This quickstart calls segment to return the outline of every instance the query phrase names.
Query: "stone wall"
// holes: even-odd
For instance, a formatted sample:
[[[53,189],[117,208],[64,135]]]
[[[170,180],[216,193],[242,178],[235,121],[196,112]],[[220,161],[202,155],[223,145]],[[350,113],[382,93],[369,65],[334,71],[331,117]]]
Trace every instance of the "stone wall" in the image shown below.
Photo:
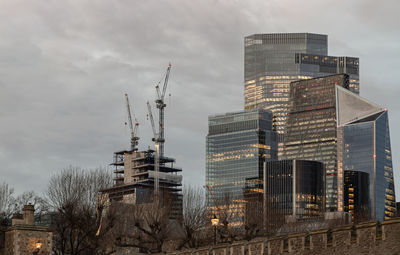
[[[5,228],[0,226],[0,255],[27,255],[35,253],[42,255],[48,255],[52,254],[52,233],[47,227],[41,226],[36,226],[34,222],[34,206],[30,204],[23,206],[23,214],[15,213],[12,219],[12,226]],[[41,247],[39,252],[36,246],[40,242]]]
[[[10,227],[6,233],[5,238],[5,246],[3,254],[0,252],[1,255],[24,255],[33,254],[36,248],[36,242],[41,241],[42,247],[39,254],[46,255],[50,255],[52,247],[52,233],[45,227],[34,226],[24,225],[15,225],[17,226]]]
[[[214,247],[204,247],[197,249],[178,251],[168,254],[183,255],[198,255],[202,254],[209,255],[251,255],[274,254],[297,254],[301,255],[324,254],[338,254],[342,255],[373,254],[383,255],[390,254],[400,254],[400,218],[396,218],[382,223],[376,222],[368,222],[355,225],[350,225],[342,226],[331,229],[323,229],[307,233],[298,233],[282,236],[277,236],[270,238],[259,238],[246,242],[244,241],[231,244],[219,244]]]

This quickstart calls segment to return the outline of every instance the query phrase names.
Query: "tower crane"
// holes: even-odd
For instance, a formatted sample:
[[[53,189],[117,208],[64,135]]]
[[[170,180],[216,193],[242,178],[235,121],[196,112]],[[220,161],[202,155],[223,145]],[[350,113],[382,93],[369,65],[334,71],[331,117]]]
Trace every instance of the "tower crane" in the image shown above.
[[[169,78],[169,76],[171,68],[171,64],[169,63],[164,80],[164,84],[162,90],[163,91],[161,91],[159,86],[160,82],[156,85],[157,97],[158,98],[154,101],[156,102],[156,106],[159,110],[159,130],[158,137],[159,147],[160,145],[159,151],[160,157],[164,157],[164,144],[165,140],[164,133],[164,109],[166,105],[164,101]]]
[[[164,155],[164,145],[165,141],[164,132],[164,109],[166,105],[164,101],[169,78],[170,71],[171,67],[171,64],[169,64],[165,75],[164,82],[162,90],[161,91],[160,86],[161,81],[156,85],[157,99],[155,100],[156,106],[159,109],[158,132],[156,130],[152,113],[151,106],[149,102],[147,102],[148,109],[150,121],[151,123],[154,136],[153,140],[155,144],[155,154],[154,161],[155,169],[154,192],[155,198],[158,199],[159,193],[159,176],[160,160]]]
[[[131,133],[131,149],[132,151],[137,150],[137,147],[139,138],[137,135],[139,124],[138,120],[135,117],[135,126],[133,126],[132,116],[131,111],[129,100],[127,92],[125,95],[127,108],[128,116],[128,120]]]
[[[155,171],[154,180],[154,192],[155,200],[156,202],[159,196],[159,175],[158,177],[159,169],[159,164],[160,162],[159,157],[160,159],[159,150],[159,141],[157,138],[159,135],[156,131],[150,103],[148,102],[147,101],[148,113],[149,117],[152,128],[153,133],[154,137],[152,140],[154,141],[155,145],[154,167],[154,173]]]

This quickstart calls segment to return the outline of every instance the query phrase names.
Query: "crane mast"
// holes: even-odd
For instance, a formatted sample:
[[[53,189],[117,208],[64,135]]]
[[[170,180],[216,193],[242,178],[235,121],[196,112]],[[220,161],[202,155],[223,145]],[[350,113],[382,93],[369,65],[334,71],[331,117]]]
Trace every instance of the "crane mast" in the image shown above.
[[[154,101],[156,102],[156,106],[159,110],[159,128],[158,126],[159,131],[158,133],[159,151],[160,157],[164,157],[164,145],[165,141],[164,130],[164,109],[166,105],[164,101],[165,99],[165,95],[168,83],[171,66],[169,63],[166,73],[162,90],[161,92],[160,89],[159,85],[156,86],[157,96],[158,98]]]
[[[153,140],[155,144],[155,151],[154,164],[155,168],[154,170],[155,174],[154,187],[154,192],[155,200],[159,199],[159,176],[160,160],[164,155],[164,144],[165,140],[164,133],[164,109],[166,105],[164,101],[169,78],[171,66],[169,63],[166,73],[162,90],[160,90],[159,84],[156,85],[157,99],[155,100],[156,106],[159,109],[158,132],[156,130],[152,113],[151,106],[149,102],[147,102],[148,110],[154,136]]]
[[[160,159],[159,152],[159,142],[157,137],[160,135],[156,132],[156,131],[150,103],[148,102],[147,101],[148,113],[150,120],[154,137],[152,140],[154,141],[155,145],[154,165],[154,173],[155,171],[154,180],[154,192],[155,200],[156,202],[159,196],[159,175],[158,177],[159,169],[159,157]]]
[[[128,116],[128,121],[131,133],[131,150],[137,150],[137,147],[139,138],[137,135],[139,123],[135,117],[135,126],[133,126],[132,116],[130,106],[128,95],[129,94],[125,94],[127,108]]]

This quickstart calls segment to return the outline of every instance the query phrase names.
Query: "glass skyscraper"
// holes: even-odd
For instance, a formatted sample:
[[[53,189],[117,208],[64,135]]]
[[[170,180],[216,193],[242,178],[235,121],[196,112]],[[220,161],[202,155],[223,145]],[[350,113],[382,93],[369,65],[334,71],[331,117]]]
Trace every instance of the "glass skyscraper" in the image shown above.
[[[336,209],[337,205],[337,177],[336,156],[337,152],[336,115],[336,103],[335,88],[337,85],[348,89],[348,75],[343,74],[341,75],[335,75],[322,78],[317,78],[293,82],[291,83],[290,98],[290,103],[288,111],[288,118],[282,158],[287,159],[298,159],[319,161],[324,163],[326,171],[326,204],[328,209]]]
[[[392,217],[395,213],[395,200],[388,120],[387,110],[380,107],[362,98],[348,90],[349,83],[347,74],[336,75],[293,82],[291,84],[287,126],[285,137],[283,158],[288,159],[316,160],[324,163],[326,170],[326,200],[328,209],[343,211],[343,203],[344,171],[361,171],[369,174],[370,192],[370,211],[372,219],[382,220]]]
[[[394,184],[390,138],[388,114],[387,109],[383,108],[344,89],[336,87],[337,109],[337,129],[338,137],[337,141],[338,159],[338,200],[339,210],[342,210],[343,203],[342,196],[343,172],[350,171],[357,171],[364,172],[369,174],[369,195],[370,215],[372,219],[381,221],[395,217],[396,212]]]
[[[276,128],[279,135],[279,143],[283,140],[282,136],[285,131],[285,127],[287,119],[287,109],[289,101],[290,82],[294,81],[336,74],[345,73],[349,74],[349,90],[355,93],[359,94],[359,58],[328,56],[328,50],[327,35],[304,33],[284,33],[280,34],[256,34],[245,37],[244,41],[245,45],[244,54],[245,109],[261,108],[271,110],[274,115]],[[282,150],[281,145],[279,149]]]
[[[272,126],[272,112],[261,110],[257,110],[235,112],[211,116],[209,118],[209,132],[206,139],[206,169],[207,203],[210,209],[216,213],[213,209],[217,201],[223,201],[228,194],[232,203],[236,204],[238,209],[243,206],[243,194],[246,178],[257,176],[262,172],[264,160],[276,159],[276,134]]]

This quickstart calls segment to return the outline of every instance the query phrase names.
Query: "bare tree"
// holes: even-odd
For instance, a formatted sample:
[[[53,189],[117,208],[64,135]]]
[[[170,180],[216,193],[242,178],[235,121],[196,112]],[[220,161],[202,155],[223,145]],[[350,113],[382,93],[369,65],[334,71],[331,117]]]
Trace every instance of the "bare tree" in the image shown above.
[[[279,230],[285,223],[286,219],[286,216],[289,214],[284,210],[278,206],[280,205],[276,203],[275,202],[270,200],[270,199],[268,195],[265,199],[265,213],[263,217],[263,222],[264,234],[268,236],[271,236],[276,234]]]
[[[244,214],[245,206],[242,201],[235,201],[229,193],[225,193],[222,197],[217,198],[213,195],[213,208],[209,211],[209,216],[213,217],[215,213],[215,215],[219,220],[219,225],[217,229],[219,238],[222,242],[232,242],[241,239],[243,229],[241,229],[244,219]]]
[[[164,244],[171,236],[172,223],[169,218],[171,209],[170,202],[156,200],[148,203],[138,204],[116,203],[112,203],[107,210],[108,214],[107,219],[103,219],[102,222],[103,222],[101,232],[104,232],[104,228],[112,228],[107,233],[103,234],[102,239],[106,247],[105,250],[110,253],[120,248],[137,248],[139,251],[147,253],[156,253],[161,252]]]
[[[14,189],[10,187],[7,183],[4,182],[0,184],[0,225],[7,225],[10,223],[12,214],[13,214],[13,206],[12,206],[14,199],[13,195],[14,191]]]
[[[42,216],[48,213],[48,204],[46,200],[45,199],[38,195],[33,191],[26,191],[12,199],[13,207],[13,213],[20,213],[25,205],[30,204],[34,205],[35,211],[35,221],[37,221],[41,222]]]
[[[0,185],[0,220],[3,225],[10,225],[11,221],[12,214],[17,213],[21,213],[24,205],[30,204],[34,205],[35,209],[35,217],[38,221],[42,215],[48,211],[48,207],[47,202],[33,191],[27,191],[17,196],[14,196],[14,192],[13,188],[10,188],[8,184],[4,183]]]
[[[96,205],[96,197],[99,190],[107,188],[112,185],[112,177],[110,173],[104,169],[88,170],[84,170],[74,167],[69,167],[51,177],[46,195],[50,208],[56,212],[56,215],[51,226],[54,233],[54,253],[62,255],[65,254],[73,255],[90,254],[96,254],[98,246],[98,238],[96,235],[98,224],[96,214],[99,208]],[[101,209],[105,206],[99,205]]]
[[[191,248],[198,246],[203,238],[205,237],[201,234],[204,234],[208,222],[206,205],[205,204],[205,195],[204,190],[200,188],[188,187],[184,187],[183,192],[183,216],[181,224],[184,236],[181,244],[180,248],[187,246]]]
[[[245,195],[244,221],[243,228],[244,239],[249,240],[264,233],[263,222],[263,213],[264,215],[263,206],[263,198],[262,193],[256,192],[252,192],[248,191]]]

